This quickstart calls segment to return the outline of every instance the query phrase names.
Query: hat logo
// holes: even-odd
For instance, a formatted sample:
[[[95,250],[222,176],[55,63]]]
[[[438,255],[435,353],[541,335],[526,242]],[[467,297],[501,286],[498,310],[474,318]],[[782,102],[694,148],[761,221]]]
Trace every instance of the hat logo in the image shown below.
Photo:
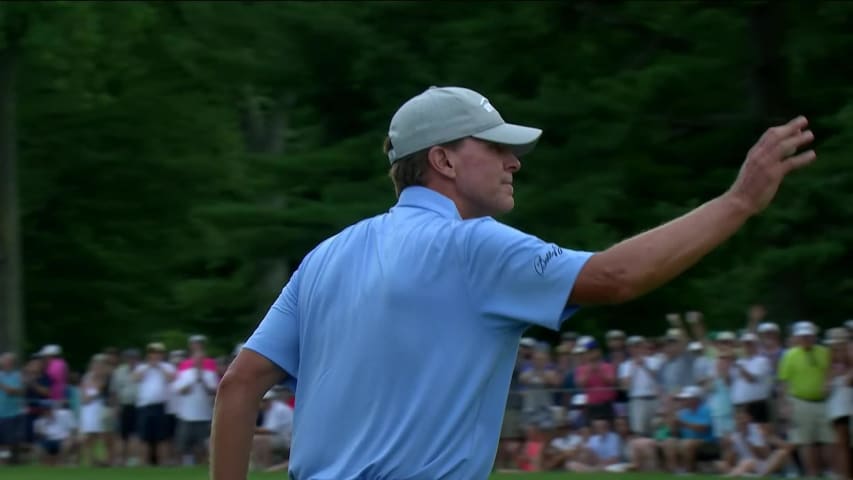
[[[485,110],[490,113],[494,111],[494,109],[490,103],[489,100],[484,97],[480,99],[480,106]]]

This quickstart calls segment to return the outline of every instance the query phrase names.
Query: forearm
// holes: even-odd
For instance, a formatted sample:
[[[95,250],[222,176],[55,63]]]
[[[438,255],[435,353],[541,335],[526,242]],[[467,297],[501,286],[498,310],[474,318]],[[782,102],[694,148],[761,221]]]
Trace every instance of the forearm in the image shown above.
[[[587,264],[598,261],[601,265],[596,270],[604,271],[623,288],[616,300],[627,301],[640,296],[668,282],[695,264],[702,258],[733,235],[749,218],[749,211],[730,196],[723,195],[678,218],[658,227],[623,241],[592,257]]]
[[[260,399],[260,395],[236,382],[230,382],[224,381],[216,397],[211,436],[211,480],[231,480],[246,479],[252,442]]]

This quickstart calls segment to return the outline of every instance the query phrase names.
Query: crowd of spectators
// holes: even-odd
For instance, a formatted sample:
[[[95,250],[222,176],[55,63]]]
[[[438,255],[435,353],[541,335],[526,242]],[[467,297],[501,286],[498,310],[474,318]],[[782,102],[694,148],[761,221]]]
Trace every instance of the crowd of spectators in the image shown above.
[[[853,412],[853,320],[821,333],[813,322],[801,321],[784,327],[765,320],[766,312],[761,306],[750,307],[745,327],[740,331],[708,332],[700,312],[666,315],[668,325],[664,336],[648,338],[611,329],[602,340],[566,331],[556,348],[528,336],[522,339],[507,405],[496,464],[498,470],[547,471],[655,471],[682,474],[697,472],[730,475],[851,478],[851,416]]]

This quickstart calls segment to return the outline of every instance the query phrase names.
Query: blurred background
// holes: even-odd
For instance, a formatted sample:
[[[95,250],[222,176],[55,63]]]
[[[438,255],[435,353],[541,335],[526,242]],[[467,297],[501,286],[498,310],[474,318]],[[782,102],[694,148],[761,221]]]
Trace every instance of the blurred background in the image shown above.
[[[251,332],[301,259],[316,243],[359,219],[385,211],[396,201],[380,148],[392,114],[405,100],[432,85],[461,85],[483,92],[509,121],[539,126],[546,131],[536,152],[527,158],[516,182],[517,208],[502,221],[572,249],[601,249],[680,214],[726,190],[750,147],[766,128],[804,113],[817,136],[818,163],[788,179],[772,207],[687,275],[643,299],[620,307],[585,310],[565,327],[594,336],[616,327],[642,335],[660,333],[665,312],[701,309],[711,331],[743,326],[748,304],[762,303],[773,321],[786,325],[803,318],[830,327],[853,315],[853,220],[853,65],[846,57],[853,49],[853,2],[586,2],[6,2],[0,8],[0,349],[31,353],[48,343],[59,343],[72,368],[82,370],[93,352],[161,341],[169,348],[183,348],[190,333],[206,334],[212,354],[228,353]],[[559,333],[540,331],[531,334],[556,343]]]

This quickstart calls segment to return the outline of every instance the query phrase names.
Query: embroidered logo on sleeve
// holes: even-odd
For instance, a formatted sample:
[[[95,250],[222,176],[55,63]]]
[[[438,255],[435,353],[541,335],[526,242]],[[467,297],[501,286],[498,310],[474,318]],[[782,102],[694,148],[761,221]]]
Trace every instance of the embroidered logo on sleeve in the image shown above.
[[[537,255],[534,261],[534,269],[536,273],[540,276],[544,276],[545,271],[548,265],[552,259],[563,254],[563,249],[557,246],[553,246],[543,255]]]

